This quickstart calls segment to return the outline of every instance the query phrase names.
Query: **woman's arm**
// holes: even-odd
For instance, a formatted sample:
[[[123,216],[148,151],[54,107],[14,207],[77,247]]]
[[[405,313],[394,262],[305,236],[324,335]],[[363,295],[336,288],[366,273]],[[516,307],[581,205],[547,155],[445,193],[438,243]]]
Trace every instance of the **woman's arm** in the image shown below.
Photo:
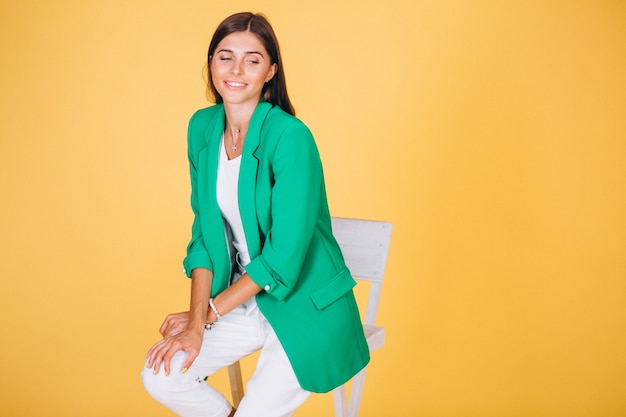
[[[261,288],[245,273],[240,279],[226,290],[214,298],[214,304],[221,316],[228,313],[248,299],[260,292]],[[190,320],[190,311],[169,314],[164,321],[159,331],[164,338],[167,336],[174,336],[187,328]],[[213,323],[218,320],[211,308],[208,308],[205,323]]]
[[[197,144],[203,141],[202,128],[196,127],[198,120],[197,116],[200,112],[196,112],[189,121],[188,130],[188,156],[191,190],[191,208],[194,215],[191,231],[191,239],[187,247],[186,256],[183,261],[184,273],[191,279],[191,272],[197,268],[201,268],[212,269],[212,263],[210,259],[204,242],[200,219],[200,203],[198,193],[198,155]]]
[[[221,316],[225,315],[244,302],[261,291],[261,287],[256,284],[250,277],[248,274],[244,274],[234,283],[221,293],[214,297],[214,304]],[[209,308],[207,312],[207,323],[212,323],[218,320],[211,308]]]
[[[288,296],[296,285],[319,219],[325,196],[322,167],[318,151],[312,135],[308,128],[300,122],[293,122],[282,132],[275,147],[268,152],[271,156],[271,165],[273,177],[273,184],[271,190],[271,223],[270,230],[264,232],[266,237],[261,252],[246,265],[246,270],[257,284],[276,299],[283,300]]]

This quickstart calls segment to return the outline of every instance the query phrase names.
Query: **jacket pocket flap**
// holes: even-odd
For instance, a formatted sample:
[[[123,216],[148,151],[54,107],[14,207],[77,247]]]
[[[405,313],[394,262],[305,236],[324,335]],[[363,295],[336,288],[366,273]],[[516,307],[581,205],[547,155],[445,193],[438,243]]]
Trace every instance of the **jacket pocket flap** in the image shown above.
[[[348,269],[347,268],[343,270],[323,286],[312,293],[311,298],[317,309],[322,310],[347,293],[356,285],[356,281],[352,277]]]

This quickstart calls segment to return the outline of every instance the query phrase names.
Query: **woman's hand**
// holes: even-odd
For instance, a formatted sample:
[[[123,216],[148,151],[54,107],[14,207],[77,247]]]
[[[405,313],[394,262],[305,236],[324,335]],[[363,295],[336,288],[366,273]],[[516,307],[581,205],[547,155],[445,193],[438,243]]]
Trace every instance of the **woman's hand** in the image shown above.
[[[185,373],[198,355],[202,344],[203,334],[203,329],[198,330],[192,329],[186,329],[178,333],[176,332],[172,335],[167,335],[160,341],[153,345],[147,354],[147,367],[153,369],[153,373],[157,374],[160,368],[163,363],[166,376],[170,374],[170,363],[172,358],[176,352],[183,350],[187,352],[188,356],[180,372]]]
[[[189,319],[189,310],[184,312],[176,313],[169,314],[165,319],[159,330],[160,333],[164,338],[168,336],[173,336],[186,330],[188,325]]]

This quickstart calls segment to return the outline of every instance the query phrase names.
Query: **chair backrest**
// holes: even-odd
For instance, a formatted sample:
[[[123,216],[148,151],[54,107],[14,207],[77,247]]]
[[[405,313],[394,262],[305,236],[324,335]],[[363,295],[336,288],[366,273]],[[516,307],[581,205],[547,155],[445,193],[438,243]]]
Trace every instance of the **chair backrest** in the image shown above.
[[[355,279],[370,282],[370,290],[363,324],[374,325],[378,308],[390,242],[392,226],[391,222],[352,219],[333,217],[332,221],[333,233],[339,244],[347,265]]]

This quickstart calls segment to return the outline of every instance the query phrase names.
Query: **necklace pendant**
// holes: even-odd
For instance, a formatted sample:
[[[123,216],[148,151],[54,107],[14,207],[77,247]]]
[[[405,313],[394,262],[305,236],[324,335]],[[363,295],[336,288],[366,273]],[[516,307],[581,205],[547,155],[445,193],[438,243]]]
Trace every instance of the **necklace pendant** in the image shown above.
[[[232,147],[232,152],[235,153],[236,153],[237,149],[237,145],[235,143]]]

